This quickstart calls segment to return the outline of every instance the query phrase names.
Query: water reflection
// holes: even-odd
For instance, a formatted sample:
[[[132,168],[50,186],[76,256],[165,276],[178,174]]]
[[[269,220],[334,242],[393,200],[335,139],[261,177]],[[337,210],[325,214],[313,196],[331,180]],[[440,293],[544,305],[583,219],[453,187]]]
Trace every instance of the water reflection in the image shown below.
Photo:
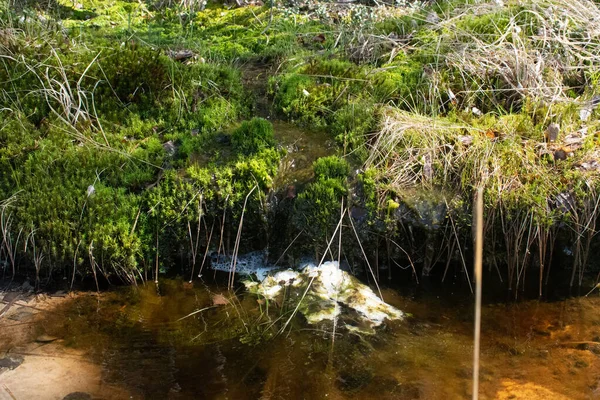
[[[63,305],[59,312],[47,315],[43,323],[47,333],[64,338],[64,345],[86,350],[91,358],[102,365],[104,381],[126,387],[135,398],[160,399],[347,399],[457,399],[470,397],[472,314],[470,303],[457,306],[435,298],[422,298],[417,302],[389,289],[384,292],[384,300],[414,316],[402,322],[387,323],[374,336],[364,336],[339,329],[332,338],[332,326],[308,326],[300,315],[283,335],[271,335],[282,326],[281,316],[286,315],[285,304],[267,304],[254,296],[228,292],[216,285],[196,284],[192,287],[180,281],[164,281],[157,292],[156,287],[125,288],[102,294],[99,298],[84,294]],[[526,302],[517,304],[486,306],[483,313],[481,399],[589,399],[599,395],[600,365],[600,298],[575,299],[553,303]],[[178,320],[198,309],[206,309],[187,318]]]

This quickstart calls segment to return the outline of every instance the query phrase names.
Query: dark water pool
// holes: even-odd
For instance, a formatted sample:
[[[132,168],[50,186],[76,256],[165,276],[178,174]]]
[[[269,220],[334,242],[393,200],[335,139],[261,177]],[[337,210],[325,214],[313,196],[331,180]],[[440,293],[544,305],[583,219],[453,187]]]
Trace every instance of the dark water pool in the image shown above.
[[[373,336],[362,336],[338,328],[334,336],[332,326],[309,326],[298,316],[282,334],[277,334],[290,312],[285,304],[267,303],[250,295],[229,292],[223,287],[172,280],[137,288],[123,288],[99,295],[81,294],[61,305],[56,313],[48,313],[40,323],[47,334],[62,337],[64,346],[84,350],[91,361],[101,365],[103,381],[123,387],[135,398],[155,399],[470,399],[472,366],[472,311],[470,305],[456,306],[436,298],[413,300],[394,290],[383,291],[385,300],[413,316],[404,321],[385,324]],[[481,399],[600,399],[600,296],[589,298],[577,298],[555,303],[529,302],[486,306],[483,310],[481,388]]]

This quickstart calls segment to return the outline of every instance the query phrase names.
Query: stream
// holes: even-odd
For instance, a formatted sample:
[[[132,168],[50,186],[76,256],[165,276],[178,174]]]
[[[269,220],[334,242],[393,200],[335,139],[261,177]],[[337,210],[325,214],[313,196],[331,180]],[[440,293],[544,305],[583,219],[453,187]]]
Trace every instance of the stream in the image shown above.
[[[158,286],[123,287],[99,294],[84,292],[64,297],[32,297],[16,302],[11,311],[0,320],[0,399],[29,398],[238,399],[470,399],[472,366],[472,306],[470,301],[451,299],[428,294],[416,298],[396,289],[381,288],[385,301],[408,315],[404,320],[384,322],[372,335],[361,334],[330,325],[310,325],[299,315],[278,334],[289,314],[285,304],[270,304],[243,289],[229,291],[218,280],[214,283],[162,280]],[[600,399],[600,297],[595,294],[587,298],[575,298],[550,303],[531,301],[507,304],[488,304],[483,308],[480,399]],[[70,394],[49,388],[62,382],[45,381],[52,364],[32,364],[42,355],[54,361],[74,359],[97,372],[80,376],[76,388],[79,397],[65,397]],[[80,366],[66,364],[64,369],[79,370]],[[10,368],[1,366],[20,360]]]

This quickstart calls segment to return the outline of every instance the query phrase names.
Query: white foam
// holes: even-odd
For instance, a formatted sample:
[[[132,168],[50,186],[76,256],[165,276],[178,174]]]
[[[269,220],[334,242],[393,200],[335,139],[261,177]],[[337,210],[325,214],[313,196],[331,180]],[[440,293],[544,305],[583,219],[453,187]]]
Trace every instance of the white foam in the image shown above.
[[[299,308],[309,323],[313,324],[343,316],[341,304],[356,311],[367,327],[373,327],[381,325],[386,319],[393,320],[402,319],[404,315],[401,311],[383,301],[368,287],[346,272],[341,270],[337,262],[326,262],[318,266],[313,263],[307,263],[301,272],[290,270],[281,271],[267,277],[258,285],[249,289],[253,292],[269,299],[273,299],[280,295],[285,286],[291,286],[297,289],[296,297],[300,298],[307,292]],[[305,281],[310,283],[310,288],[306,291]]]

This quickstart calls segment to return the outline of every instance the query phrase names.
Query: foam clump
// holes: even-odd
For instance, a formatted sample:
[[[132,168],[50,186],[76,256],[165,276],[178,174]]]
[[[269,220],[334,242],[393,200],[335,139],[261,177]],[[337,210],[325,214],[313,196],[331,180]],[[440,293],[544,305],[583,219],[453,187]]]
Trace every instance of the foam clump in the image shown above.
[[[338,318],[345,322],[349,329],[370,333],[373,327],[381,325],[386,319],[391,320],[403,319],[404,315],[402,311],[386,303],[375,294],[373,290],[345,271],[340,269],[338,262],[333,261],[316,265],[312,263],[306,263],[300,271],[290,269],[271,273],[260,282],[252,281],[244,282],[249,291],[270,300],[279,300],[286,295],[286,301],[290,301],[296,305],[299,311],[306,319],[308,323],[314,324]]]

